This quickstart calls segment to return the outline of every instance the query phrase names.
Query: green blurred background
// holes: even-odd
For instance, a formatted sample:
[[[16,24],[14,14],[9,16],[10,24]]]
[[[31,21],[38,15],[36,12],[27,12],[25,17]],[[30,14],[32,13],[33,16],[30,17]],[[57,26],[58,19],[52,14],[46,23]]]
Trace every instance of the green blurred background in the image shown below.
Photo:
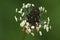
[[[60,40],[60,0],[0,0],[0,40]],[[39,7],[40,6],[44,6],[48,11],[47,17],[48,16],[49,16],[51,20],[51,23],[50,23],[52,26],[52,28],[48,33],[44,32],[43,36],[39,36],[39,35],[34,36],[34,37],[30,35],[26,35],[25,33],[21,31],[21,29],[19,25],[19,23],[15,22],[14,16],[16,15],[15,9],[17,8],[21,8],[22,7],[22,3],[32,3]]]

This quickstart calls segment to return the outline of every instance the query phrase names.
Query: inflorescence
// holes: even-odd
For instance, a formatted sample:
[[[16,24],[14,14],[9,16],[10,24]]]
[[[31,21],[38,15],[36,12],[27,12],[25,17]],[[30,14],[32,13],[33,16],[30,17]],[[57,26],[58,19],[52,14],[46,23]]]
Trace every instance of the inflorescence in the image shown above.
[[[16,12],[20,14],[22,16],[19,17],[19,21],[22,21],[20,23],[20,27],[22,27],[24,31],[28,34],[31,34],[32,36],[36,35],[34,34],[34,30],[38,30],[36,31],[39,32],[40,36],[42,36],[42,31],[40,29],[42,28],[46,30],[48,32],[50,28],[51,30],[51,26],[49,25],[50,21],[50,18],[48,16],[47,19],[43,21],[43,24],[40,19],[43,14],[46,13],[47,13],[47,11],[44,7],[40,6],[41,7],[35,7],[35,5],[33,4],[27,3],[26,5],[24,2],[22,7],[18,12],[18,8],[16,8]],[[14,16],[14,17],[16,21],[17,23],[18,21],[18,20],[17,16]],[[41,25],[41,23],[42,23],[42,24]]]

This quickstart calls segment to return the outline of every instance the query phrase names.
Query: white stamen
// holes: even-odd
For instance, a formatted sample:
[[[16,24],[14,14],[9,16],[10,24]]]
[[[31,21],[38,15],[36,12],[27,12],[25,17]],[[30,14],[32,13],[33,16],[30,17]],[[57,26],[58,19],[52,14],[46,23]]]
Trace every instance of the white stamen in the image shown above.
[[[32,5],[29,3],[27,3],[27,6],[30,7]]]
[[[22,9],[23,11],[22,7],[19,12],[18,10],[18,13],[22,13]]]
[[[18,12],[18,9],[16,7],[16,12]]]
[[[50,18],[48,16],[48,21],[50,21]]]
[[[23,13],[22,15],[23,17],[25,13]]]
[[[22,13],[22,11],[18,11],[18,13]]]
[[[35,27],[36,26],[31,26],[31,29],[34,29]]]
[[[16,16],[14,16],[14,17],[17,23],[17,21],[18,21]]]
[[[26,28],[28,29],[29,27],[29,23],[27,21],[25,27]]]
[[[27,25],[23,26],[27,29],[29,28]]]
[[[45,13],[47,13],[47,10],[45,10]]]
[[[27,28],[26,31],[27,34],[31,33],[31,29],[29,28]]]
[[[32,4],[33,7],[36,5]]]
[[[45,24],[48,22],[44,21],[44,25]]]
[[[48,18],[48,23],[47,23],[49,26],[50,19],[48,16],[47,20]]]
[[[49,31],[49,27],[46,27],[46,31],[48,32]]]
[[[31,35],[34,36],[34,33],[31,32]]]
[[[20,20],[22,20],[22,17],[20,17]]]
[[[41,24],[40,23],[39,28],[41,28]]]
[[[40,30],[39,32],[40,36],[42,36],[42,32]]]
[[[42,10],[43,11],[46,9],[43,7]]]
[[[41,7],[43,6],[39,7],[39,9],[41,12],[43,8]]]
[[[25,5],[26,8],[29,8],[27,7],[29,6]]]
[[[25,25],[26,21],[27,20],[23,20],[20,24],[21,28],[22,27]]]
[[[28,30],[30,34],[31,30],[31,29],[29,28]]]
[[[51,25],[50,28],[51,30]]]
[[[44,25],[44,29],[46,29],[47,25]]]
[[[26,31],[25,31],[28,35],[29,33],[29,32],[27,28],[26,27]]]
[[[22,9],[21,7],[20,11],[24,10]]]
[[[21,8],[25,8],[25,3],[23,3],[23,7]]]
[[[26,22],[27,25],[30,25],[28,24],[30,23]]]
[[[36,30],[39,31],[39,27],[36,27]]]

